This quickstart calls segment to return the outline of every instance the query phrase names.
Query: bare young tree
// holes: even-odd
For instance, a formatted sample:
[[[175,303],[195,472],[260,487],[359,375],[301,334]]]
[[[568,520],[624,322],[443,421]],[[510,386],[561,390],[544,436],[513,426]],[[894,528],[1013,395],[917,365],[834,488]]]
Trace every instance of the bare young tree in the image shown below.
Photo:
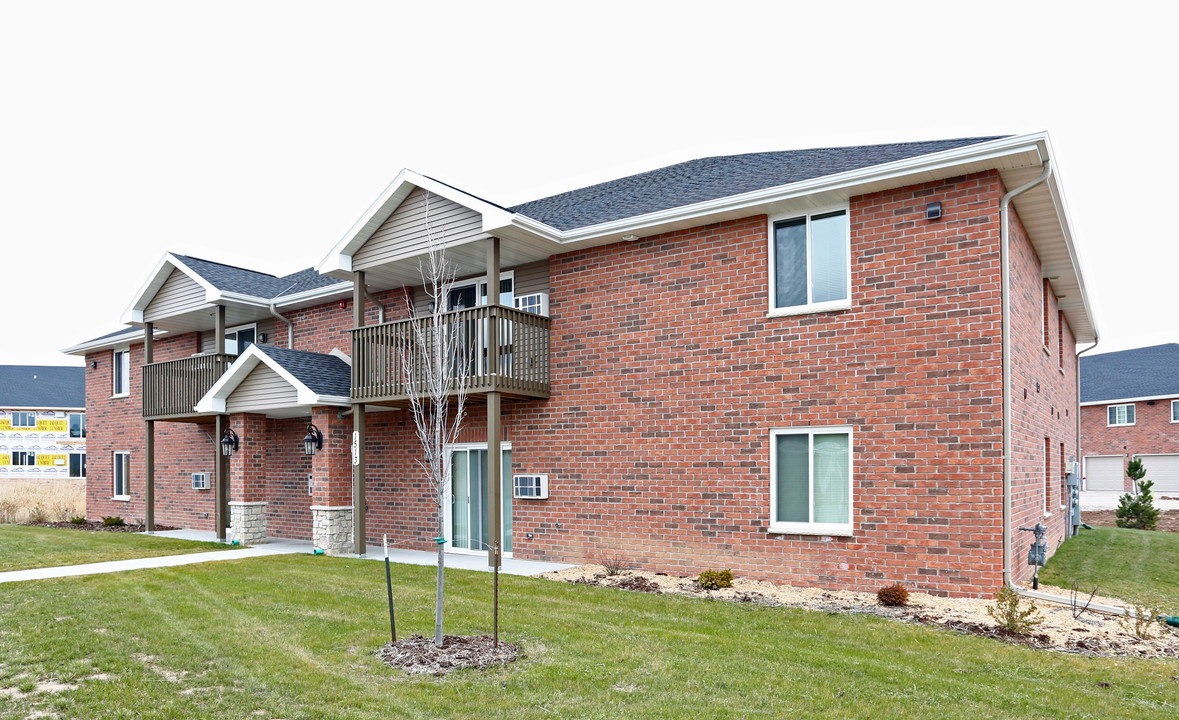
[[[412,299],[407,297],[409,318],[408,331],[398,342],[398,360],[421,453],[416,462],[428,480],[437,509],[437,553],[435,645],[441,647],[443,643],[443,615],[445,548],[445,510],[451,486],[451,467],[447,448],[457,441],[465,415],[465,401],[469,386],[473,349],[464,327],[447,314],[449,294],[455,280],[456,268],[445,256],[440,239],[434,236],[429,217],[429,198],[427,194],[425,210],[425,224],[428,240],[428,255],[419,264],[425,294],[429,301],[429,314],[416,314]]]

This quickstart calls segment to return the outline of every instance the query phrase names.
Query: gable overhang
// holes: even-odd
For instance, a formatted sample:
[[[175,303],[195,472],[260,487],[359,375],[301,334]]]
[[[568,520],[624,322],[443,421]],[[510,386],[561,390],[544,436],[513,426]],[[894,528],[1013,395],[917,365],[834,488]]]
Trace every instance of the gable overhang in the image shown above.
[[[140,325],[144,324],[144,314],[148,306],[174,271],[182,272],[204,289],[206,306],[211,306],[221,300],[221,291],[171,253],[165,253],[155,266],[124,313],[122,319],[123,323]]]
[[[126,331],[83,342],[59,351],[65,354],[81,356],[100,351],[128,347],[134,344],[142,344],[146,332],[143,328],[135,327],[126,329]],[[153,333],[153,340],[169,335],[165,330],[155,329]]]
[[[296,391],[296,400],[293,405],[283,408],[261,408],[256,411],[271,417],[298,417],[310,415],[312,407],[319,406],[349,407],[350,398],[317,393],[295,377],[277,361],[269,356],[258,345],[252,345],[239,356],[194,407],[195,413],[225,413],[228,399],[254,369],[262,365],[272,370]],[[248,407],[240,412],[250,412]]]

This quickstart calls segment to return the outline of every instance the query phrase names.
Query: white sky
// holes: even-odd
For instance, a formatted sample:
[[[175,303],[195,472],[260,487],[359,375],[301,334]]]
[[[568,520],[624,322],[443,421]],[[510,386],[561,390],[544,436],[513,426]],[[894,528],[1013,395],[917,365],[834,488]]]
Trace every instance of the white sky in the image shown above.
[[[283,275],[317,263],[403,166],[506,205],[696,157],[753,151],[1050,131],[1102,342],[1096,352],[1179,341],[1174,295],[1179,248],[1167,223],[1175,192],[1171,170],[1177,166],[1174,30],[1178,12],[1170,3],[805,3],[688,2],[492,3],[126,2],[40,2],[0,0],[0,241],[3,364],[82,364],[59,349],[119,328],[121,314],[166,250]]]

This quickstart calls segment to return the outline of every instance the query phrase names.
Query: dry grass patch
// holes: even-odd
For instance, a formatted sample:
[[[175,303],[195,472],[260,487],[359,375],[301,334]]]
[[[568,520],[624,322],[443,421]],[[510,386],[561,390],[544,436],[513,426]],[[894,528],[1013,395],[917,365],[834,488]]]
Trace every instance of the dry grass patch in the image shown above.
[[[70,479],[66,480],[0,480],[0,524],[42,523],[68,521],[73,517],[86,515],[85,479]]]

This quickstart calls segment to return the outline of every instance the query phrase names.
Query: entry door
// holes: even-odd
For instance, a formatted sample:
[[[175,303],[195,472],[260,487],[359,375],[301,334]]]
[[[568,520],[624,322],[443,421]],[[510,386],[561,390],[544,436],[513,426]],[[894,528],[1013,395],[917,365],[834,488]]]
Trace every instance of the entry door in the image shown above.
[[[489,524],[488,447],[484,446],[463,446],[452,449],[452,486],[450,512],[447,524],[450,547],[455,551],[485,553],[489,548]],[[511,450],[509,446],[502,449],[502,465],[501,488],[502,506],[501,523],[503,536],[502,543],[503,553],[510,553],[512,549],[511,494]]]

